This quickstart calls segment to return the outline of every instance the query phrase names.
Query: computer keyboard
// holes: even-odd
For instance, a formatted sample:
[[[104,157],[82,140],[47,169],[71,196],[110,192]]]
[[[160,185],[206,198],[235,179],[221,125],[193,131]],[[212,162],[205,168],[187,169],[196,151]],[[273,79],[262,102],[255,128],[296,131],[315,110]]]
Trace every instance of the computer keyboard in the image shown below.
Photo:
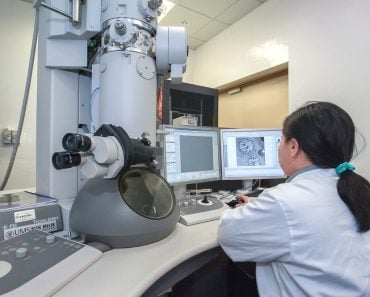
[[[190,196],[178,200],[180,208],[180,218],[179,222],[183,224],[188,226],[205,222],[219,219],[223,211],[230,208],[228,205],[216,198],[207,196]]]

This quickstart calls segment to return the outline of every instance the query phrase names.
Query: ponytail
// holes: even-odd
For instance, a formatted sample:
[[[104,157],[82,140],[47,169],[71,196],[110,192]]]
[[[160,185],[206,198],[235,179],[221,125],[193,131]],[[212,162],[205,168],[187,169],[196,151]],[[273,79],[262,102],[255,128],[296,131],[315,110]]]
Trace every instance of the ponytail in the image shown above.
[[[353,172],[354,168],[348,161],[352,159],[355,146],[355,126],[350,116],[345,111],[335,104],[328,102],[311,102],[289,115],[285,120],[283,126],[283,133],[287,140],[294,138],[298,141],[300,147],[310,159],[312,163],[321,168],[335,168],[339,178],[337,185],[337,190],[339,195],[351,212],[356,220],[359,232],[365,232],[370,230],[370,183],[363,177]]]
[[[347,170],[340,174],[340,177],[337,183],[337,190],[339,195],[343,201],[351,211],[356,220],[359,232],[365,232],[370,230],[370,183],[366,179],[350,170]]]

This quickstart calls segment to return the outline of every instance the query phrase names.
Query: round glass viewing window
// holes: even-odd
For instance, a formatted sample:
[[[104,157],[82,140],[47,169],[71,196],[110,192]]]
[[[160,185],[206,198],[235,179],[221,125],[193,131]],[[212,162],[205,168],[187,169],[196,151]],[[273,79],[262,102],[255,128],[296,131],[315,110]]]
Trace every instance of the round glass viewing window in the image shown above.
[[[132,168],[124,173],[119,179],[119,189],[122,197],[128,206],[137,213],[145,217],[152,219],[161,219],[167,217],[174,210],[176,201],[172,190],[167,182],[159,175],[144,168]]]

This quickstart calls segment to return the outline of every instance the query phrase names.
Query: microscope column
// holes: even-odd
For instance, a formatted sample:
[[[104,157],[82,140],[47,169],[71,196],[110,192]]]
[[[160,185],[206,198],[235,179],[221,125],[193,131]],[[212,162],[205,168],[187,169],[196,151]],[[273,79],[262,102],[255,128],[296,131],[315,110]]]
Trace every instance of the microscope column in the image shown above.
[[[148,7],[148,1],[136,0],[112,0],[102,2],[102,12],[101,16],[102,30],[102,50],[100,62],[100,92],[99,125],[106,124],[112,124],[124,128],[131,138],[139,138],[143,132],[148,132],[150,141],[155,144],[156,124],[156,99],[157,73],[154,58],[154,39],[156,32],[156,17],[150,17],[147,12],[154,14],[155,9]]]

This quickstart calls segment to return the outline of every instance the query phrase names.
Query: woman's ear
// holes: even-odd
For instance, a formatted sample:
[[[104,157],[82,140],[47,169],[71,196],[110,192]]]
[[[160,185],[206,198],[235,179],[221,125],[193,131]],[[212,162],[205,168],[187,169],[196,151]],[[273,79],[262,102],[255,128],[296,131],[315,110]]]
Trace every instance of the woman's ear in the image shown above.
[[[298,157],[300,150],[300,148],[298,142],[295,138],[291,138],[289,141],[288,145],[290,157],[294,159]]]

